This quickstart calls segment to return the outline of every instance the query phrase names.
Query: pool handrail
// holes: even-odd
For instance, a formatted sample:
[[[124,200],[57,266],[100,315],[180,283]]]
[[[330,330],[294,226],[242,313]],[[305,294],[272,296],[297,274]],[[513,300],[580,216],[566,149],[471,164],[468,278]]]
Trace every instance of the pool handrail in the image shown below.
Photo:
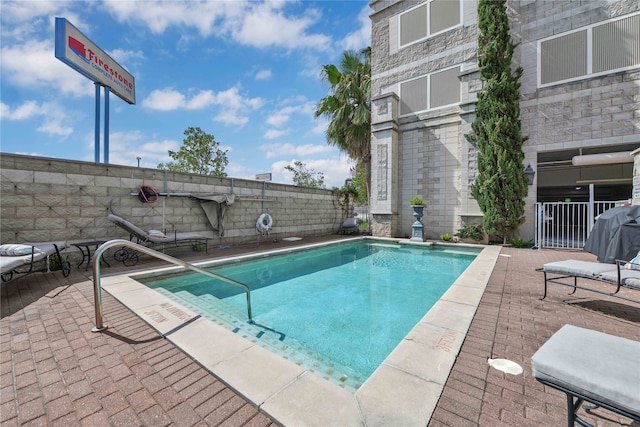
[[[247,307],[249,322],[253,321],[252,316],[250,294],[250,290],[247,285],[230,278],[202,269],[184,261],[138,244],[128,240],[120,239],[115,239],[104,243],[98,247],[94,255],[93,275],[94,291],[94,299],[96,326],[92,328],[92,332],[99,332],[108,328],[107,324],[103,324],[102,309],[101,276],[100,278],[100,260],[103,253],[108,249],[114,246],[124,246],[157,258],[214,278],[222,280],[236,286],[242,287],[245,291],[247,300]]]

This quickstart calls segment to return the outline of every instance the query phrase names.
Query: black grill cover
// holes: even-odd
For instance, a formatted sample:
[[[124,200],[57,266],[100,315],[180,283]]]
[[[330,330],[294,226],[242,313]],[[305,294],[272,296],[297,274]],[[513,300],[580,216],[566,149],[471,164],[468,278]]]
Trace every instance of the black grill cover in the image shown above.
[[[596,222],[584,247],[585,250],[597,256],[599,262],[608,263],[615,263],[615,259],[629,260],[636,256],[640,251],[640,206],[623,206],[610,209],[601,214]]]

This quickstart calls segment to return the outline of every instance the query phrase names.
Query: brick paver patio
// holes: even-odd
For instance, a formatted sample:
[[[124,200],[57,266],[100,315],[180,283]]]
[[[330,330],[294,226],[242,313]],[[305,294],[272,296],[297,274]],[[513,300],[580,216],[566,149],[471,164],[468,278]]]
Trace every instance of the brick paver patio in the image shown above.
[[[105,293],[103,297],[104,317],[110,328],[101,333],[89,332],[94,325],[93,288],[84,269],[74,268],[69,278],[63,278],[60,272],[32,275],[2,286],[0,306],[0,422],[1,426],[22,425],[104,425],[191,426],[195,425],[260,426],[277,425],[272,420],[164,339],[126,308]],[[595,261],[592,255],[581,252],[503,248],[467,337],[429,425],[472,426],[545,426],[566,425],[566,400],[562,393],[546,388],[532,378],[530,360],[533,353],[561,326],[568,323],[640,341],[640,305],[578,290],[575,295],[567,296],[567,288],[552,287],[547,298],[541,302],[542,275],[533,270],[546,262],[571,258]],[[524,374],[517,376],[505,374],[488,367],[487,357],[512,359],[524,368]],[[599,426],[629,425],[629,421],[601,409],[582,416]],[[281,243],[210,251],[209,257],[292,245]],[[105,275],[128,269],[113,261],[110,268],[102,268]],[[135,269],[159,264],[145,257]],[[206,254],[182,253],[180,257],[193,260]]]

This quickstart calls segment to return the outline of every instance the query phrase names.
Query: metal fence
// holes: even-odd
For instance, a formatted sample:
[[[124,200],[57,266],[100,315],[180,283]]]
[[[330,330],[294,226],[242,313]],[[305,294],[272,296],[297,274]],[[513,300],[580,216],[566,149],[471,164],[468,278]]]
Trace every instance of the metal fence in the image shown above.
[[[608,201],[606,202],[540,202],[535,204],[535,247],[540,248],[573,249],[582,249],[598,216],[607,210],[621,204],[622,202]]]

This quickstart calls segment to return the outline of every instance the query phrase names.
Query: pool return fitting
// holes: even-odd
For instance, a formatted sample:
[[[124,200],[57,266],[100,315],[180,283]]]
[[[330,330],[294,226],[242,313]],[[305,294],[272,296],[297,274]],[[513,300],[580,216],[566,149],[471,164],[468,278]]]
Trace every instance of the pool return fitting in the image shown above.
[[[130,241],[122,239],[115,239],[102,244],[96,251],[94,255],[93,275],[94,291],[95,321],[95,327],[90,331],[95,332],[100,332],[105,330],[109,327],[103,323],[102,310],[102,292],[101,288],[100,263],[101,257],[106,250],[114,246],[124,246],[140,252],[197,272],[226,282],[239,287],[243,288],[246,294],[248,318],[250,323],[253,323],[251,307],[250,290],[247,285],[232,279],[200,268],[181,260]]]

